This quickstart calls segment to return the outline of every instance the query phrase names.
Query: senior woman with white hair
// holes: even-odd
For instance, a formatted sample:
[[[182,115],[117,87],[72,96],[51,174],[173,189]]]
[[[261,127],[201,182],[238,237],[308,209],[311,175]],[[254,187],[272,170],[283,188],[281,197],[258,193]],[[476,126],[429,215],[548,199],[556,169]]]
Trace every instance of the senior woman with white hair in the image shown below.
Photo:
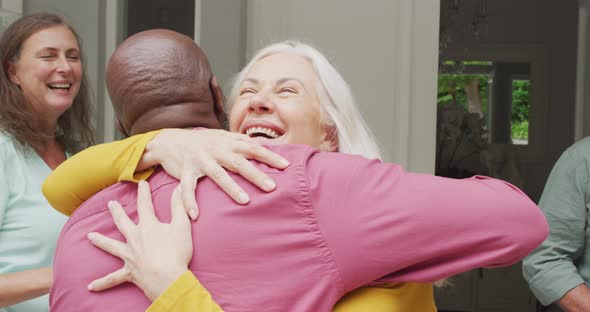
[[[364,189],[367,193],[353,195],[355,200],[340,202],[342,211],[333,211],[335,219],[342,213],[350,213],[354,209],[345,205],[357,205],[359,214],[357,234],[362,233],[377,240],[388,237],[389,249],[396,249],[395,241],[404,246],[415,243],[415,257],[420,259],[419,266],[410,259],[393,259],[392,272],[397,277],[386,281],[420,281],[436,279],[477,267],[507,265],[517,261],[543,240],[547,230],[541,214],[525,195],[510,185],[493,179],[476,178],[459,181],[424,175],[405,174],[397,169],[393,176],[391,169],[399,167],[359,158],[346,158],[346,164],[364,169],[343,181],[354,193],[356,185],[367,183],[376,189]],[[378,147],[356,108],[350,89],[342,78],[321,53],[307,45],[294,42],[285,42],[262,49],[238,75],[229,97],[231,107],[230,130],[247,136],[262,144],[307,144],[326,152],[336,151],[343,153],[362,155],[368,158],[380,158]],[[254,143],[248,139],[213,130],[163,130],[147,146],[139,167],[152,166],[157,159],[174,176],[194,181],[201,173],[195,169],[202,163],[215,165],[201,172],[214,172],[212,178],[235,199],[245,192],[219,166],[250,176],[253,181],[266,181],[269,177],[259,172],[250,162],[237,161],[235,150],[245,150]],[[435,311],[431,284],[394,284],[387,288],[366,288],[343,298],[334,309],[340,311],[408,311]],[[396,214],[396,210],[415,205],[420,221],[397,229],[376,227],[364,213],[363,208],[385,204],[388,214]],[[187,277],[183,275],[157,299],[151,311],[158,311],[159,301],[175,298],[186,311],[197,311],[207,297],[191,296],[190,285],[182,289]],[[430,247],[426,238],[448,233],[449,229],[474,235],[450,242],[447,250],[436,241]],[[149,271],[139,269],[126,275],[126,279],[116,280],[102,279],[95,281],[93,289],[98,290],[148,275]],[[138,256],[125,259],[126,267],[142,268],[141,249],[129,248],[139,252]],[[212,142],[225,147],[242,146],[219,153],[203,149]],[[504,228],[490,232],[489,216],[495,216],[505,224]],[[178,153],[196,161],[165,164],[168,159],[176,159],[171,153]],[[109,239],[99,236],[91,240],[94,244],[109,251]],[[521,218],[529,219],[530,231],[522,231]],[[325,179],[330,181],[326,177],[307,181],[311,188]],[[439,220],[441,210],[446,210],[452,217]],[[311,195],[312,207],[315,200],[326,200],[323,195]],[[384,242],[372,241],[368,246],[384,246]],[[411,185],[401,186],[395,181],[412,181]],[[450,210],[434,208],[441,204],[449,205]],[[392,232],[396,234],[380,236],[373,232]],[[478,195],[462,194],[465,187]],[[147,246],[157,249],[149,240],[145,237]],[[186,271],[188,262],[177,264]],[[306,161],[311,169],[314,160],[310,158]],[[335,163],[343,160],[333,153]],[[409,194],[399,194],[400,186]],[[167,262],[162,269],[169,271],[170,267]],[[487,216],[479,221],[478,213]],[[330,159],[331,155],[316,157]],[[343,262],[355,260],[339,258]],[[128,239],[129,246],[136,242]],[[326,192],[325,197],[335,196]],[[143,152],[142,146],[136,150]],[[65,174],[56,170],[55,174]]]

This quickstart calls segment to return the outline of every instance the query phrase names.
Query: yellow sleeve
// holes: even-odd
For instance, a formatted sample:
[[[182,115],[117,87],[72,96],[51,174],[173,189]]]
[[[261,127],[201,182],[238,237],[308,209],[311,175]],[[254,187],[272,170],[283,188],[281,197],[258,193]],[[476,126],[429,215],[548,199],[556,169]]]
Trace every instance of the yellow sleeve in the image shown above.
[[[433,288],[432,284],[410,283],[401,283],[388,287],[363,287],[355,290],[349,293],[340,299],[334,307],[333,312],[356,312],[361,311],[384,312],[403,312],[407,311],[436,312],[437,308],[434,302]]]
[[[138,173],[134,173],[148,142],[160,132],[159,130],[130,137],[124,140],[94,146],[78,153],[61,164],[52,173],[43,183],[42,190],[49,203],[58,211],[68,216],[72,214],[81,204],[96,193],[120,181],[132,181],[137,182],[150,176],[154,169],[149,169]]]
[[[188,271],[180,277],[163,293],[156,299],[146,311],[147,312],[162,312],[166,311],[185,312],[212,312],[223,311],[214,301],[206,289],[202,286],[194,275],[189,271]]]

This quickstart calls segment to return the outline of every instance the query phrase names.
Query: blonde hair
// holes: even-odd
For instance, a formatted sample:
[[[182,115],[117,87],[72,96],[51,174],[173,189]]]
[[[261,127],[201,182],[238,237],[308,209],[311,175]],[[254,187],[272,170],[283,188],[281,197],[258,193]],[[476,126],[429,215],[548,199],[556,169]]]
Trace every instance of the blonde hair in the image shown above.
[[[367,126],[358,109],[350,88],[344,79],[323,54],[311,46],[297,41],[285,41],[278,43],[272,44],[258,51],[249,62],[234,78],[228,101],[228,106],[235,102],[239,94],[239,88],[253,64],[264,58],[275,54],[284,53],[297,55],[306,58],[311,64],[320,82],[318,97],[320,101],[320,118],[323,124],[336,128],[338,151],[342,153],[359,155],[369,158],[381,158],[380,149],[371,131]],[[445,278],[433,283],[435,287],[443,287],[451,284]],[[393,287],[394,284],[386,283],[380,287]]]
[[[357,107],[349,86],[338,72],[321,52],[307,44],[295,41],[285,41],[270,45],[258,51],[250,61],[234,78],[228,101],[230,106],[237,99],[239,92],[239,87],[254,63],[268,56],[281,53],[293,54],[306,58],[311,64],[320,82],[318,89],[318,96],[320,103],[320,119],[323,124],[335,130],[334,137],[330,141],[337,143],[338,151],[347,154],[355,154],[370,158],[381,158],[380,150],[374,136],[368,127]]]

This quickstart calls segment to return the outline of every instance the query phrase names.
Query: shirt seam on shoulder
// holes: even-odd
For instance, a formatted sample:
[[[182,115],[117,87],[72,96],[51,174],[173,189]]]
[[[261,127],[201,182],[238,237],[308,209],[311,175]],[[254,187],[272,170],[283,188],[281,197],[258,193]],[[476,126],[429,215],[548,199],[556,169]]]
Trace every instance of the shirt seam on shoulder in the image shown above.
[[[312,206],[309,183],[305,173],[306,171],[306,163],[315,149],[311,147],[309,147],[306,152],[302,162],[294,166],[298,169],[298,176],[303,187],[301,206],[306,210],[305,215],[309,222],[307,222],[312,228],[313,232],[320,236],[319,246],[325,250],[329,256],[329,264],[334,267],[334,270],[338,279],[338,285],[337,285],[339,294],[344,294],[344,283],[341,271],[338,265],[331,249],[327,242],[318,220],[315,212]]]

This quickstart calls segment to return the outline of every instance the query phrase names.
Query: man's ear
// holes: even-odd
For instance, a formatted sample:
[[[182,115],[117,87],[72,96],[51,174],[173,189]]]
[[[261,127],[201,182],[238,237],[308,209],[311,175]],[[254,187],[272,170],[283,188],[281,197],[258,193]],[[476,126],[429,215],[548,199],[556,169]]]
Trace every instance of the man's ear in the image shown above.
[[[20,86],[20,81],[16,75],[16,69],[14,64],[10,63],[9,62],[6,66],[7,72],[10,79],[16,84]]]
[[[129,137],[129,135],[123,126],[118,118],[116,118],[115,121],[115,126],[118,131],[123,135],[126,137]]]
[[[211,92],[213,96],[214,104],[214,111],[217,118],[223,128],[227,128],[227,116],[224,105],[225,99],[221,88],[218,83],[216,76],[212,74],[209,84]]]

